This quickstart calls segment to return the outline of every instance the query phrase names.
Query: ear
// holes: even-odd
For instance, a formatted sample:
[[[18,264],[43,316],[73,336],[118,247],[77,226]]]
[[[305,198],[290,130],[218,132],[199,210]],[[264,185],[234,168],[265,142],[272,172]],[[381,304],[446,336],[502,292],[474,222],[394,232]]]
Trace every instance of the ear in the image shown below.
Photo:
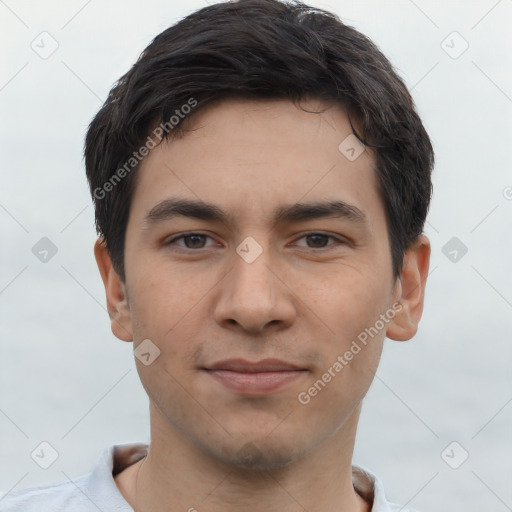
[[[426,236],[420,235],[412,247],[405,252],[403,266],[401,273],[396,282],[393,296],[394,302],[400,302],[401,308],[387,326],[386,337],[399,341],[405,341],[410,339],[416,334],[419,322],[421,318],[423,310],[426,280],[428,275],[431,248],[429,240]]]
[[[99,238],[96,242],[94,248],[94,252],[97,264],[104,284],[106,295],[108,313],[111,320],[111,328],[114,335],[121,340],[126,341],[133,341],[131,317],[126,290],[125,284],[113,268],[112,262],[103,238]]]

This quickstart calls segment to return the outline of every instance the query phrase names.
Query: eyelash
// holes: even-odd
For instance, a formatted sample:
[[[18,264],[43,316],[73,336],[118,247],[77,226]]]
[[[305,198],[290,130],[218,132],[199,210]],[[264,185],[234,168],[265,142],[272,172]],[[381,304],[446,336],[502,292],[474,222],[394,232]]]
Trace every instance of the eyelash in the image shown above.
[[[334,246],[338,245],[345,245],[348,243],[342,239],[329,234],[318,232],[311,232],[303,235],[297,240],[300,240],[308,237],[321,235],[319,236],[327,237],[327,239],[332,239],[337,241],[339,243],[329,245],[326,247],[314,248],[306,247],[304,248],[314,251],[320,250],[327,251]],[[171,245],[176,245],[175,242],[179,240],[194,236],[200,236],[208,238],[213,239],[210,235],[205,234],[196,232],[191,232],[179,235],[167,241],[164,245],[168,246]],[[198,252],[206,248],[193,249],[185,247],[178,246],[181,250],[194,252]]]

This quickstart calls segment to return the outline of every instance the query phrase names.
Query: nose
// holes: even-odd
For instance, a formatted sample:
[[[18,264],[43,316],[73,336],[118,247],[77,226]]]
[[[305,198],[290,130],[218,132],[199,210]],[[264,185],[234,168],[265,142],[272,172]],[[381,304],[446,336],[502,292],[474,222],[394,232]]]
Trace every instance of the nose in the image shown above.
[[[235,253],[233,257],[233,267],[222,281],[220,285],[220,291],[215,304],[214,318],[222,327],[241,329],[253,333],[260,333],[265,330],[280,330],[292,325],[296,317],[296,299],[287,280],[287,276],[283,275],[282,266],[278,266],[275,260],[271,261],[268,251],[264,250],[255,260],[250,263]]]

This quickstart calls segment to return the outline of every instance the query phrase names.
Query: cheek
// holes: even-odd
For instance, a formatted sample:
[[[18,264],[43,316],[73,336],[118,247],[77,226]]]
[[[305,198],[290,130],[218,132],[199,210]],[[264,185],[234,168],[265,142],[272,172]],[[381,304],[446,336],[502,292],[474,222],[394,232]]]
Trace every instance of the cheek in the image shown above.
[[[161,307],[162,300],[158,301],[154,296],[148,298],[148,302],[142,302],[143,298],[141,293],[141,309],[135,309],[133,313],[134,321],[134,339],[138,341],[134,348],[143,340],[150,339],[158,348],[159,354],[150,365],[145,365],[140,360],[136,360],[136,366],[141,382],[149,397],[160,409],[162,413],[167,414],[173,411],[173,415],[179,418],[196,417],[201,411],[195,411],[194,400],[191,400],[192,389],[190,385],[196,376],[196,358],[198,347],[204,338],[201,334],[201,324],[194,320],[193,315],[185,315],[190,308],[184,308],[180,301],[166,301],[166,307]],[[152,303],[153,299],[160,305],[158,308],[145,306]]]
[[[160,380],[167,381],[170,374],[181,380],[190,377],[184,373],[194,367],[196,362],[195,356],[199,345],[205,341],[204,330],[208,313],[205,309],[205,292],[213,286],[208,276],[190,275],[157,265],[144,265],[143,271],[130,290],[134,299],[130,305],[135,347],[144,339],[149,339],[159,348],[160,354],[155,363],[154,371],[148,372],[142,365],[140,369],[141,379]]]
[[[339,264],[331,266],[321,278],[304,275],[298,287],[300,299],[306,304],[323,325],[322,329],[328,338],[333,337],[336,341],[335,346],[340,349],[348,342],[357,337],[360,332],[374,324],[386,307],[390,292],[384,279],[370,269],[364,269],[356,268],[347,264]]]
[[[165,266],[166,265],[140,265],[141,271],[130,291],[133,300],[130,305],[132,320],[135,329],[140,335],[151,338],[152,336],[163,341],[175,331],[181,331],[190,319],[196,315],[196,309],[200,306],[200,302],[206,291],[213,286],[214,282],[207,276],[190,275]]]
[[[370,271],[365,272],[344,265],[335,273],[331,273],[330,280],[325,280],[318,286],[305,287],[305,296],[311,299],[310,306],[315,315],[322,320],[322,329],[318,333],[317,345],[323,354],[322,366],[318,368],[314,377],[316,384],[311,392],[322,396],[315,401],[320,409],[334,407],[341,412],[352,408],[364,397],[372,381],[379,362],[386,330],[386,323],[379,319],[388,305],[390,291],[384,278]]]

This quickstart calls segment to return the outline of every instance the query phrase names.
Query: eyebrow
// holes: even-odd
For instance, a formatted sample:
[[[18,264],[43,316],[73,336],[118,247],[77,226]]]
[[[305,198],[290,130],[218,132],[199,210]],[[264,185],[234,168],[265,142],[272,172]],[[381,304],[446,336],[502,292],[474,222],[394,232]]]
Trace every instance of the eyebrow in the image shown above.
[[[362,210],[341,200],[333,200],[322,202],[296,203],[292,205],[281,206],[273,211],[273,228],[277,225],[327,217],[336,218],[344,218],[355,223],[366,224],[368,220]],[[233,225],[235,220],[234,216],[226,212],[214,204],[198,200],[179,198],[169,198],[160,202],[148,211],[144,218],[144,223],[147,227],[162,221],[167,221],[180,216],[221,223],[227,225]]]

